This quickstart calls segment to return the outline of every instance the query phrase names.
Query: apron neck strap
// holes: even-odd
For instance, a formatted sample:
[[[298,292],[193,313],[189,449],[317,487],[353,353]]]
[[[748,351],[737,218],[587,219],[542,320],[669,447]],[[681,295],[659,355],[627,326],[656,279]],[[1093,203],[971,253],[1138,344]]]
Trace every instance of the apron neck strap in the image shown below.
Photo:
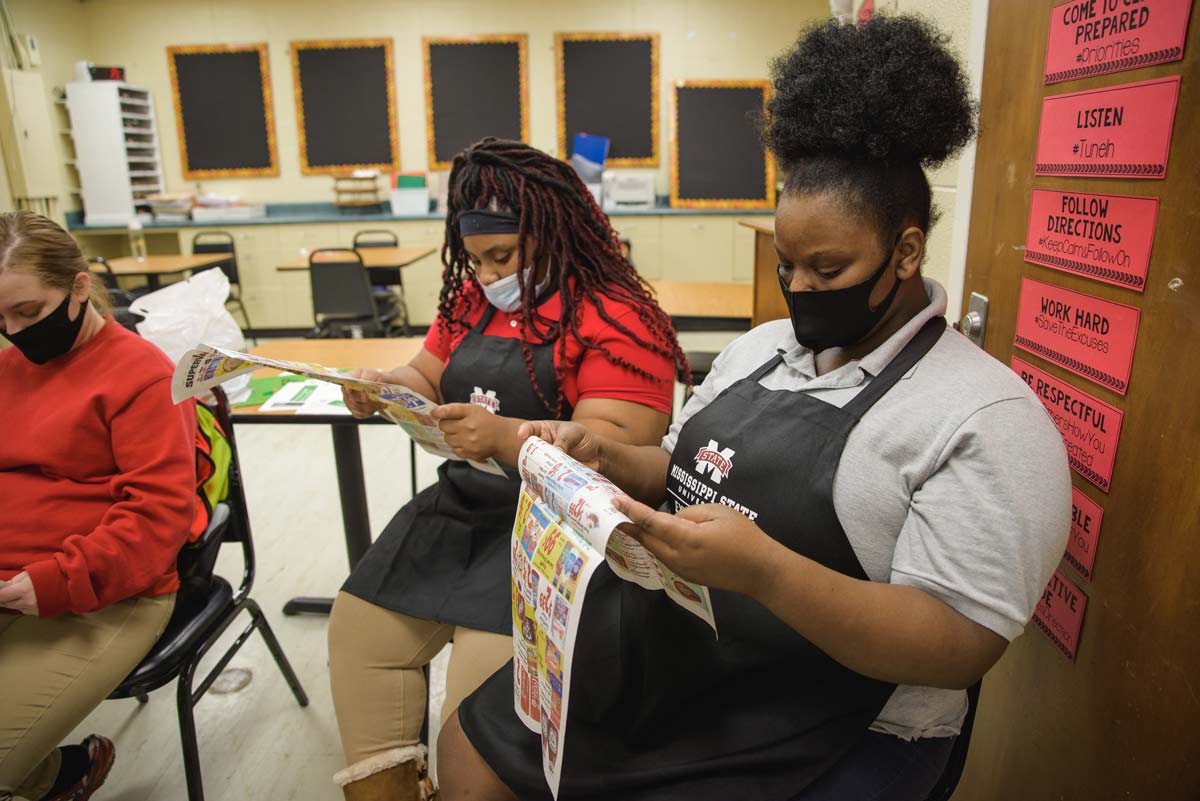
[[[486,305],[485,311],[478,322],[471,328],[471,332],[481,334],[484,332],[494,316],[496,309],[491,303],[485,301]]]
[[[744,380],[757,383],[766,376],[773,372],[783,361],[784,357],[784,351],[778,350],[774,356],[773,356],[760,366]]]
[[[946,329],[945,318],[935,317],[927,321],[912,339],[895,358],[848,403],[842,409],[851,414],[855,420],[859,419],[915,365],[928,353],[940,338]]]

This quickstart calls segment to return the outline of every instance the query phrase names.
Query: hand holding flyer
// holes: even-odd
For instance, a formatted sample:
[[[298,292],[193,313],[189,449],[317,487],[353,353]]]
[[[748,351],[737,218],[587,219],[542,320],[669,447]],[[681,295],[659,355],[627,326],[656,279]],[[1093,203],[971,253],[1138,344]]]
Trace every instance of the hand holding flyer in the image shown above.
[[[620,524],[633,522],[615,507],[613,500],[625,494],[601,474],[585,466],[543,440],[531,436],[523,445],[517,463],[523,482],[511,543],[514,653],[514,704],[518,715],[530,730],[541,733],[544,774],[555,797],[560,783],[574,649],[583,601],[593,573],[605,560],[619,577],[650,590],[664,590],[675,602],[715,628],[708,588],[679,578],[635,540],[617,529]]]
[[[432,454],[453,460],[464,461],[451,450],[431,414],[438,404],[405,387],[355,378],[321,365],[267,358],[211,346],[201,346],[186,353],[177,365],[172,380],[172,396],[175,403],[199,395],[220,384],[244,373],[266,367],[312,378],[364,392],[387,407],[379,414],[398,425],[421,447]],[[503,470],[494,459],[470,462],[474,467],[488,473],[503,475]]]

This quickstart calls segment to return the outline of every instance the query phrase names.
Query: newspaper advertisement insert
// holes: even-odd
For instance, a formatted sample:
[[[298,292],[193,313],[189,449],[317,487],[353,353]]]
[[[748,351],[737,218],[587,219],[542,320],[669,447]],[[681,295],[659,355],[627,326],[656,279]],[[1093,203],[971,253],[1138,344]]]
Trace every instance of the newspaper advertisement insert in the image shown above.
[[[624,493],[598,472],[591,470],[541,439],[529,438],[521,449],[517,465],[523,482],[511,541],[514,654],[514,704],[517,714],[530,730],[541,735],[544,775],[553,794],[557,797],[561,776],[574,651],[583,601],[593,573],[605,562],[621,578],[650,590],[664,590],[674,602],[709,624],[716,631],[708,588],[685,580],[672,572],[634,539],[616,527],[631,522],[612,502]]]

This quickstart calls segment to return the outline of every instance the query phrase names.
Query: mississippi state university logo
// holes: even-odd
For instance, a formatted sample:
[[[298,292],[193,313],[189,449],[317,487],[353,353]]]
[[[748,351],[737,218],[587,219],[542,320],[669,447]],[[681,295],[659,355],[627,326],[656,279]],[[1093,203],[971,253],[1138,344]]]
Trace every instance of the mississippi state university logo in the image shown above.
[[[723,478],[728,478],[732,467],[732,458],[735,452],[732,448],[721,449],[715,440],[710,440],[707,446],[701,448],[695,457],[696,465],[695,469],[697,473],[703,476],[706,471],[710,473],[713,483],[720,484]]]
[[[474,386],[474,392],[469,396],[470,403],[480,406],[484,408],[493,414],[498,414],[500,403],[494,390],[483,391],[479,386]]]

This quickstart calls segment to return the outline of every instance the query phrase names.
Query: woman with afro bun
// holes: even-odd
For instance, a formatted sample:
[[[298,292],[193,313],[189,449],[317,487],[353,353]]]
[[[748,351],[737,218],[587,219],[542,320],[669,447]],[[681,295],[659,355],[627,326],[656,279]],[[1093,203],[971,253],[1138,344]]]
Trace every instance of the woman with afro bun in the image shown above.
[[[832,22],[809,29],[773,66],[774,88],[764,137],[787,174],[774,224],[780,283],[791,317],[759,326],[727,347],[658,448],[622,445],[569,423],[543,422],[524,427],[601,470],[635,499],[620,504],[634,524],[628,530],[680,576],[710,586],[718,636],[664,595],[621,581],[595,586],[583,609],[569,712],[559,743],[565,755],[558,799],[832,801],[921,801],[938,781],[966,712],[966,694],[1022,631],[1063,552],[1070,518],[1070,483],[1063,441],[1022,379],[945,325],[946,292],[920,273],[933,214],[925,168],[945,160],[974,135],[974,110],[961,69],[931,25],[916,19],[882,17],[856,28]],[[464,702],[440,737],[444,800],[548,799],[537,736],[523,729],[512,710],[512,675],[502,671]]]

